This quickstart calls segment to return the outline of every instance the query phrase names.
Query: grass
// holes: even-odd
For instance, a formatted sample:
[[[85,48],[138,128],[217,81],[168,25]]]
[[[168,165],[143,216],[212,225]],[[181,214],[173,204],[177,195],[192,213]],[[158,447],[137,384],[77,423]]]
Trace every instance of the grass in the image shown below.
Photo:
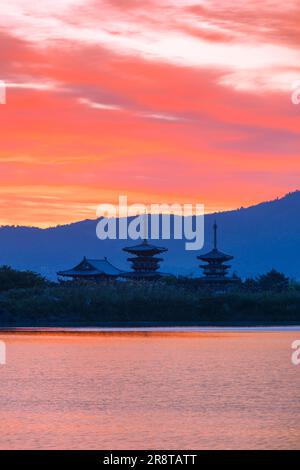
[[[259,292],[255,293],[241,292],[212,296],[198,289],[192,289],[182,286],[170,285],[163,283],[132,283],[124,282],[118,283],[91,285],[77,285],[72,283],[64,285],[49,285],[23,289],[14,289],[0,293],[0,326],[28,324],[54,325],[73,324],[83,324],[90,325],[104,323],[142,322],[157,323],[163,322],[177,324],[183,323],[198,324],[300,324],[300,290],[289,290],[282,292]]]

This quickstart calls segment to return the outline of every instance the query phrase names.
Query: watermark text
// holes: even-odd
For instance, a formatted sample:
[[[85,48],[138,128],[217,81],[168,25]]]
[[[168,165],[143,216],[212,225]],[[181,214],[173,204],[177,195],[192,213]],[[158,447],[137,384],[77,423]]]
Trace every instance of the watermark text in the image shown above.
[[[292,88],[293,92],[292,90],[291,100],[294,105],[299,105],[300,103],[300,80],[298,80],[293,83]]]
[[[6,363],[6,345],[4,341],[0,340],[0,365],[5,365]]]
[[[136,240],[141,239],[166,240],[173,239],[186,241],[185,246],[185,250],[200,250],[204,244],[204,205],[202,204],[151,204],[149,207],[143,204],[134,204],[128,205],[127,196],[120,195],[118,205],[108,204],[100,204],[97,209],[97,217],[100,218],[96,230],[97,237],[102,240],[109,239],[119,239],[124,240],[129,239]]]
[[[291,348],[295,350],[292,354],[291,359],[293,365],[300,365],[300,340],[296,340],[292,343]]]
[[[4,81],[0,80],[0,104],[6,104],[6,86]]]

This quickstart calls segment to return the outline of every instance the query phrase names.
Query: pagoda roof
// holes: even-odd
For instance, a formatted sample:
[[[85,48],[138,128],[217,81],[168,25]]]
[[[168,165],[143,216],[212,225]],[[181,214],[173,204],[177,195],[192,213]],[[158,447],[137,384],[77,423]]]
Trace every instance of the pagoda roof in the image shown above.
[[[175,277],[174,275],[158,271],[151,271],[153,272],[146,271],[142,271],[138,272],[134,271],[130,271],[123,274],[122,277],[129,279],[133,279],[137,280],[141,279],[145,279],[169,277]]]
[[[144,240],[143,242],[135,246],[122,248],[124,249],[122,250],[131,253],[139,253],[143,254],[152,253],[159,253],[163,252],[168,251],[167,248],[160,247],[150,244],[149,244],[147,240]]]
[[[118,276],[124,272],[122,271],[111,264],[106,258],[102,259],[89,259],[84,257],[82,261],[77,265],[73,268],[68,270],[63,271],[59,271],[57,274],[61,276],[95,276],[99,275]]]
[[[201,255],[200,254],[197,258],[204,261],[209,261],[211,260],[216,261],[214,260],[223,261],[228,261],[233,259],[233,256],[229,255],[226,254],[220,251],[216,248],[214,248],[209,252],[205,254]]]

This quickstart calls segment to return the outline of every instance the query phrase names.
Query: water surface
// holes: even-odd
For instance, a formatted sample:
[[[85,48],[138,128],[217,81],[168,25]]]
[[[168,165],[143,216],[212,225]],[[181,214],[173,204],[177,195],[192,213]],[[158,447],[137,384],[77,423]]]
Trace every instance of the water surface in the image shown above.
[[[0,333],[0,338],[7,343],[7,364],[0,367],[0,449],[162,449],[249,448],[300,449],[300,367],[291,364],[291,342],[300,338],[300,331],[270,331],[221,329],[201,331],[196,329],[147,331],[103,331],[91,332],[58,331],[34,333]]]

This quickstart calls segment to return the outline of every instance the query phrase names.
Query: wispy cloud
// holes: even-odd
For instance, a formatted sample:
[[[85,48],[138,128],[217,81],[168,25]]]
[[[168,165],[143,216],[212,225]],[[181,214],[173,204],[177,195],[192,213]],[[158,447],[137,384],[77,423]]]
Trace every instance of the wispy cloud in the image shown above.
[[[272,72],[276,76],[278,68],[284,68],[288,71],[300,63],[299,36],[296,43],[296,25],[293,21],[293,16],[300,13],[296,0],[279,4],[272,1],[258,2],[254,1],[244,4],[229,0],[225,0],[220,8],[219,2],[183,2],[169,1],[162,5],[155,1],[147,3],[144,9],[140,6],[136,8],[119,8],[120,3],[100,1],[69,0],[65,2],[42,2],[42,6],[34,7],[25,1],[12,0],[5,8],[0,20],[2,27],[10,27],[14,34],[41,47],[55,41],[68,41],[101,46],[119,54],[132,55],[140,54],[146,60],[162,61],[182,66],[222,69],[236,73],[236,80],[223,79],[228,86],[232,84],[237,90],[237,81],[244,84],[244,88],[251,82],[252,88],[260,85],[254,77]],[[286,22],[294,32],[290,42],[279,39],[289,33]],[[274,83],[265,79],[265,86],[274,87]],[[245,80],[245,71],[249,71],[249,77]],[[280,76],[274,81],[280,81]],[[257,9],[260,5],[259,15]]]
[[[59,89],[57,83],[52,82],[48,81],[38,82],[13,82],[5,80],[4,82],[7,89],[8,88],[30,90],[39,90],[43,91],[44,90],[46,91],[57,90]]]
[[[147,118],[160,120],[165,121],[171,121],[169,122],[176,121],[185,121],[186,119],[180,117],[167,114],[155,113],[142,113],[139,115],[144,116]]]
[[[78,99],[79,103],[83,104],[93,109],[103,110],[112,111],[119,111],[123,109],[119,106],[110,104],[95,102],[85,98],[80,98]]]

